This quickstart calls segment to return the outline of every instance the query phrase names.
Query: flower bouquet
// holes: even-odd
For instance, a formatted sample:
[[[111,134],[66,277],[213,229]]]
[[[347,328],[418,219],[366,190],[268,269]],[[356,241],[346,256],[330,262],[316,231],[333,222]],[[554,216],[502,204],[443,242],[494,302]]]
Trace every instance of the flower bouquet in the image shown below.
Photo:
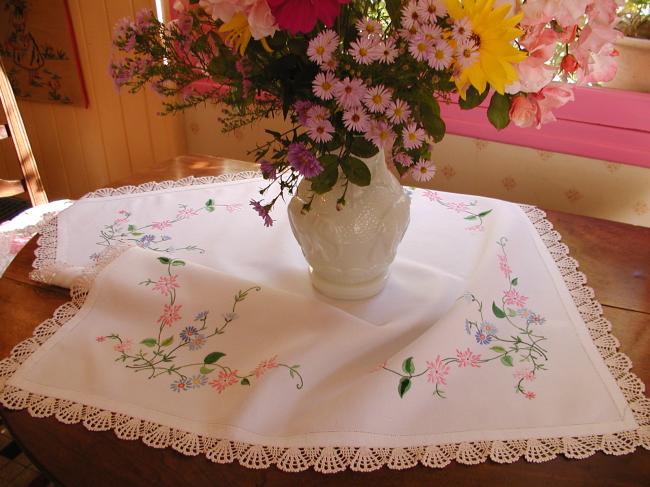
[[[165,97],[165,108],[169,113],[209,101],[222,105],[222,129],[227,132],[262,119],[282,115],[288,123],[286,131],[266,130],[270,139],[252,150],[269,184],[260,190],[264,198],[250,202],[268,227],[274,223],[270,212],[280,197],[295,195],[302,180],[300,211],[308,214],[323,195],[342,215],[354,188],[370,186],[374,170],[369,167],[369,159],[385,152],[399,176],[409,174],[417,181],[428,181],[435,173],[432,148],[446,133],[440,106],[457,98],[461,109],[473,109],[489,98],[488,119],[499,130],[511,123],[522,127],[539,126],[554,119],[552,111],[574,98],[568,82],[591,83],[610,79],[615,72],[613,41],[618,0],[528,0],[523,2],[484,0],[192,0],[175,4],[176,18],[165,25],[147,10],[116,25],[114,39],[115,55],[110,67],[116,83],[135,92],[148,84]]]

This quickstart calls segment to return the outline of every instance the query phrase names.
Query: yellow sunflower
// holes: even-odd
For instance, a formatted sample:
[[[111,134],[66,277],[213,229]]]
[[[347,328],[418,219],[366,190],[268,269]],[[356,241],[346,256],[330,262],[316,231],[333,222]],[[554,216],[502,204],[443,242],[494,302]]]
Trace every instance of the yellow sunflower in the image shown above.
[[[522,35],[523,31],[516,27],[524,14],[518,14],[506,18],[511,6],[506,3],[494,9],[494,0],[445,0],[449,15],[456,21],[467,18],[472,30],[472,39],[478,47],[478,57],[470,66],[460,67],[453,79],[461,96],[465,98],[467,88],[472,85],[481,93],[485,90],[488,82],[498,92],[503,94],[506,86],[517,80],[518,76],[513,65],[525,59],[527,54],[514,46],[513,40]]]

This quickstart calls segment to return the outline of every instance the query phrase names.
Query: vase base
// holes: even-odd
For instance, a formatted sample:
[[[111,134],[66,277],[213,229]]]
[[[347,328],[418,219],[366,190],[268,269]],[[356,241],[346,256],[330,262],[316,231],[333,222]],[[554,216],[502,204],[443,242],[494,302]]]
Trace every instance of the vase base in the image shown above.
[[[369,298],[376,295],[382,291],[386,284],[388,277],[388,272],[382,275],[373,279],[359,283],[353,284],[338,283],[325,279],[319,275],[310,267],[310,271],[311,282],[314,288],[321,293],[329,298],[347,300],[357,300]]]

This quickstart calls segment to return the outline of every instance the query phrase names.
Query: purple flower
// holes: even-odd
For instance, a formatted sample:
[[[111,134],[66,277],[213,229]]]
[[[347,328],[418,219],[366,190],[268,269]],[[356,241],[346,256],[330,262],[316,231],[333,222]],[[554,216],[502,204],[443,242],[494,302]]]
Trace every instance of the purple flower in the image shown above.
[[[264,178],[267,179],[276,179],[277,174],[276,173],[276,166],[267,159],[262,159],[260,162],[260,168]]]
[[[269,214],[269,206],[264,206],[258,201],[250,200],[250,204],[263,220],[266,227],[269,227],[273,225],[273,221]]]
[[[536,313],[531,313],[527,318],[527,324],[532,325],[542,325],[545,323],[546,319],[538,314]]]
[[[208,315],[209,312],[206,310],[207,311],[202,311],[198,313],[194,319],[194,321],[201,321],[206,319]]]
[[[204,346],[206,342],[206,339],[204,335],[199,333],[192,337],[190,341],[189,342],[189,349],[192,351],[198,350]]]
[[[174,392],[178,392],[179,393],[183,391],[186,391],[192,388],[192,386],[189,380],[185,379],[181,379],[174,381],[170,386],[170,387]]]
[[[316,176],[322,172],[323,168],[315,155],[306,148],[305,144],[298,142],[289,145],[287,158],[293,169],[297,171],[306,178],[310,178]]]
[[[181,340],[185,342],[189,342],[193,337],[197,336],[199,332],[197,328],[193,326],[187,326],[185,329],[180,332],[180,336]]]
[[[492,340],[493,336],[480,329],[476,332],[475,336],[477,343],[482,344],[480,345],[485,345],[489,344]]]
[[[307,114],[308,110],[313,106],[312,102],[301,100],[294,103],[293,109],[296,114],[301,125],[306,125],[308,119]]]
[[[141,247],[145,248],[149,247],[151,243],[155,240],[155,236],[150,234],[149,234],[142,237],[138,240],[136,242],[137,245]]]

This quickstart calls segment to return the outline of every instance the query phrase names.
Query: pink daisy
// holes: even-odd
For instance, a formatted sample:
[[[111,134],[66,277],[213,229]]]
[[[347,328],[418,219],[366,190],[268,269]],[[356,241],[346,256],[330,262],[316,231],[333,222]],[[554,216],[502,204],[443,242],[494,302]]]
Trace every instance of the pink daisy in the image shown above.
[[[418,127],[416,123],[410,123],[403,129],[402,134],[403,141],[405,149],[412,149],[420,147],[425,138],[425,132],[422,128]]]
[[[385,112],[391,101],[391,93],[382,84],[369,88],[363,99],[364,103],[370,112],[381,113]]]
[[[402,10],[401,25],[408,29],[419,26],[422,20],[418,11],[418,6],[416,0],[411,0]]]
[[[431,180],[435,176],[436,168],[433,162],[420,157],[420,159],[417,164],[410,168],[410,172],[411,176],[417,181],[422,182]]]
[[[476,62],[477,62],[480,56],[479,53],[478,48],[473,41],[466,41],[458,44],[456,51],[456,61],[461,69],[466,69],[472,66]]]
[[[355,25],[362,36],[374,37],[382,34],[382,27],[380,22],[376,20],[368,18],[364,18],[357,21]]]
[[[398,54],[395,41],[393,38],[387,38],[386,40],[379,43],[378,45],[379,59],[378,57],[379,62],[388,64],[392,64],[395,60]]]
[[[517,370],[513,375],[514,378],[518,380],[533,381],[535,380],[535,374],[533,370],[529,369],[524,369],[520,370]]]
[[[423,25],[420,31],[423,36],[428,40],[434,42],[442,39],[443,35],[443,31],[439,26],[435,25]]]
[[[269,359],[264,360],[258,364],[252,372],[253,375],[257,378],[261,377],[266,371],[275,368],[279,366],[277,362],[277,355]]]
[[[418,6],[417,11],[419,15],[423,22],[437,23],[437,17],[443,17],[447,14],[447,10],[443,0],[420,0]]]
[[[529,400],[531,400],[535,399],[536,395],[536,393],[531,391],[526,391],[524,394],[525,398]]]
[[[414,161],[409,155],[404,152],[398,152],[393,158],[394,161],[404,167],[409,167],[413,165]]]
[[[334,127],[329,120],[320,120],[316,118],[309,120],[307,126],[307,130],[309,137],[313,140],[318,143],[323,143],[331,141],[333,137],[332,134],[334,131]]]
[[[132,339],[128,339],[118,343],[113,347],[115,351],[121,352],[125,352],[129,351],[132,347]]]
[[[345,77],[335,88],[335,96],[337,100],[342,107],[347,109],[359,106],[361,105],[361,101],[366,92],[366,87],[361,79]]]
[[[335,31],[328,29],[318,34],[315,38],[310,41],[308,46],[307,53],[310,60],[320,64],[325,63],[330,60],[339,43],[339,38]]]
[[[323,120],[328,120],[330,116],[330,112],[328,108],[320,105],[313,105],[307,110],[306,115],[306,119],[304,125],[308,125],[311,121],[316,120],[322,121]]]
[[[360,64],[366,65],[378,60],[380,56],[380,52],[378,48],[378,45],[373,39],[367,38],[359,38],[357,41],[350,44],[349,54]]]
[[[198,215],[198,211],[188,207],[184,207],[178,211],[176,218],[179,219],[185,219]]]
[[[107,339],[106,338],[105,336],[98,336],[97,338],[96,336],[96,341],[99,342],[103,342]]]
[[[329,100],[333,98],[334,94],[334,89],[338,81],[332,72],[321,72],[316,75],[312,84],[312,89],[314,94],[319,98],[325,100]]]
[[[454,22],[452,26],[452,37],[458,44],[465,42],[469,40],[472,34],[472,29],[470,21],[467,17],[463,17]]]
[[[411,115],[411,111],[408,104],[402,100],[398,99],[390,102],[387,108],[386,113],[391,122],[396,124],[406,122]]]
[[[439,40],[434,45],[433,50],[428,59],[428,63],[433,69],[442,70],[449,68],[453,59],[453,52],[451,47],[447,41],[443,40]]]
[[[218,393],[222,393],[226,388],[239,382],[239,378],[237,376],[237,370],[233,370],[229,372],[224,371],[220,371],[217,378],[213,380],[209,383]]]
[[[383,121],[371,121],[369,124],[368,129],[364,135],[366,139],[371,141],[380,149],[391,145],[395,138],[395,134],[387,123]]]
[[[523,307],[528,299],[528,297],[520,294],[516,289],[512,288],[507,291],[503,291],[504,297],[504,302],[509,305],[513,305],[519,307]]]
[[[179,312],[182,306],[183,305],[175,305],[165,304],[163,309],[163,313],[157,321],[163,325],[171,327],[173,323],[181,319]]]
[[[423,34],[419,33],[412,37],[412,38],[409,42],[409,51],[414,58],[419,61],[424,61],[428,59],[431,54],[433,50],[433,45],[432,41],[426,38]]]
[[[177,275],[170,276],[161,276],[155,284],[154,283],[153,291],[159,291],[163,295],[167,296],[171,293],[173,289],[179,288],[180,286],[177,282]]]
[[[353,130],[357,132],[365,132],[367,129],[368,120],[368,116],[364,108],[360,107],[356,107],[345,111],[343,117],[343,123],[347,130],[351,131]]]
[[[151,227],[157,230],[163,230],[172,226],[171,222],[168,220],[163,220],[165,221],[155,222],[151,223]]]

